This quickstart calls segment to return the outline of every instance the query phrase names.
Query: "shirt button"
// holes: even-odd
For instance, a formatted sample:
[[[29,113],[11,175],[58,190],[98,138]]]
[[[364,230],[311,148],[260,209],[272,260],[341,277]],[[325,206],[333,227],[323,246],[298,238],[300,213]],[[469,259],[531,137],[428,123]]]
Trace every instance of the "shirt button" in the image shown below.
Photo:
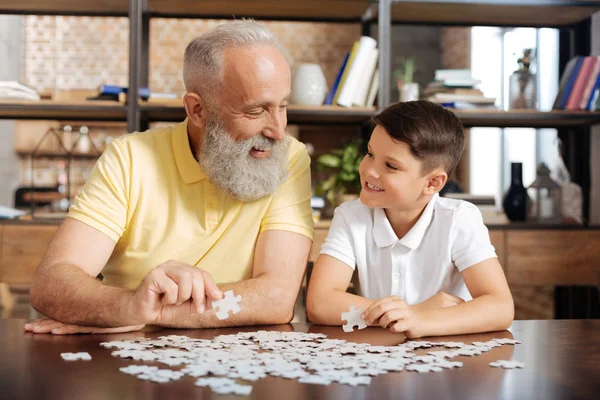
[[[393,274],[393,279],[395,280],[399,280],[400,278],[400,274],[397,272]]]

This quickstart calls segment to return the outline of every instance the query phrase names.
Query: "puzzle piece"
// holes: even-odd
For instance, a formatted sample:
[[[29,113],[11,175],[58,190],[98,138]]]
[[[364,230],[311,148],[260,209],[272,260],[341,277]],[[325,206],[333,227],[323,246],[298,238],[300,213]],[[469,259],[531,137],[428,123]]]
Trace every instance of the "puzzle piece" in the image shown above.
[[[218,320],[223,320],[229,318],[229,310],[234,314],[240,313],[241,309],[238,303],[242,300],[241,295],[234,296],[232,289],[228,291],[224,292],[224,298],[220,300],[213,301],[212,304],[213,309],[215,309]]]
[[[435,365],[433,364],[412,364],[408,366],[407,365],[406,370],[411,371],[415,371],[420,373],[435,372],[439,372],[443,370],[443,368]]]
[[[350,332],[354,331],[354,326],[357,326],[357,330],[363,329],[367,327],[366,323],[360,316],[364,309],[359,309],[355,306],[350,306],[350,310],[341,314],[342,321],[348,321],[343,327],[344,332]]]
[[[502,360],[498,360],[494,362],[491,362],[489,365],[492,367],[510,369],[520,368],[524,368],[525,364],[526,363],[516,361]]]
[[[86,352],[80,352],[76,353],[61,353],[61,357],[66,361],[74,361],[81,360],[88,361],[92,359],[90,354]]]

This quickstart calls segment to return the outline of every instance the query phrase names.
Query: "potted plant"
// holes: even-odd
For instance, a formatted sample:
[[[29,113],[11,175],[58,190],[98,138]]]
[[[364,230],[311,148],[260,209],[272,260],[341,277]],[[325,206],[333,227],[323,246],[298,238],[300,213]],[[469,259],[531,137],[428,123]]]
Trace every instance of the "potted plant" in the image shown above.
[[[414,78],[416,67],[415,59],[411,57],[406,59],[401,62],[401,67],[394,70],[394,74],[399,92],[399,101],[404,102],[418,100],[419,98],[419,88],[418,83],[414,82]]]
[[[361,183],[359,173],[359,165],[362,160],[360,152],[360,141],[352,141],[344,146],[340,149],[333,150],[331,153],[322,155],[317,158],[317,166],[318,170],[331,171],[331,175],[317,187],[317,194],[326,197],[330,204],[335,207],[345,201],[356,199],[361,189]]]

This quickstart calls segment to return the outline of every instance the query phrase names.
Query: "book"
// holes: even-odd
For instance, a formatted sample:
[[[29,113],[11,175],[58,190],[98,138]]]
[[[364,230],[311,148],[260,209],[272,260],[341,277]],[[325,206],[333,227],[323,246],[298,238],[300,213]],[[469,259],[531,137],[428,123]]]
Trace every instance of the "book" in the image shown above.
[[[559,83],[559,90],[552,108],[555,109],[563,109],[567,99],[570,92],[570,88],[572,85],[572,75],[579,69],[579,65],[582,58],[577,56],[571,59],[567,64],[564,71]]]
[[[339,97],[336,104],[346,107],[351,107],[357,88],[360,77],[364,72],[367,61],[372,51],[376,46],[377,42],[373,38],[366,36],[362,36],[359,41],[359,44],[354,61],[351,66],[347,77],[344,83]]]
[[[472,80],[472,73],[470,69],[439,69],[435,71],[435,76],[434,81],[454,80]]]
[[[581,68],[579,72],[570,94],[565,108],[568,110],[575,110],[581,101],[583,90],[584,83],[586,82],[589,77],[592,59],[591,57],[585,57]]]
[[[438,103],[451,102],[468,102],[476,104],[494,104],[496,100],[495,98],[490,98],[480,95],[453,94],[451,93],[435,93],[437,94],[428,97],[427,100]]]
[[[479,89],[471,88],[464,88],[442,87],[428,87],[423,90],[423,95],[426,96],[432,95],[438,93],[448,93],[457,94],[474,95],[478,95],[483,96],[483,92]]]
[[[380,82],[380,73],[379,68],[377,68],[374,73],[370,85],[370,87],[366,102],[365,101],[365,106],[369,107],[374,105],[377,94],[379,90]]]
[[[376,48],[371,51],[369,58],[363,72],[360,77],[359,81],[352,105],[360,107],[365,107],[367,99],[371,81],[372,81],[373,74],[376,68],[379,55],[379,50]]]
[[[345,56],[341,66],[336,77],[332,86],[324,102],[324,105],[332,105],[334,97],[339,85],[346,66],[348,62],[349,56],[350,58],[350,53],[348,52]]]
[[[97,92],[99,96],[102,95],[114,95],[118,97],[119,93],[124,92],[126,92],[126,88],[121,86],[115,85],[103,84],[98,87],[98,88]]]
[[[22,83],[17,81],[0,81],[0,99],[15,100],[31,100],[35,101],[40,100],[40,96],[38,92],[33,88]]]
[[[580,102],[577,108],[582,110],[586,110],[590,100],[594,88],[598,77],[600,73],[600,57],[592,57],[592,65],[590,70],[590,74],[587,80],[584,84],[583,94]]]
[[[586,110],[591,111],[595,111],[596,109],[596,104],[600,98],[600,74],[597,79],[594,87],[591,94],[589,101],[587,105]]]
[[[477,85],[481,83],[481,80],[473,79],[446,79],[444,80],[431,82],[428,86],[428,88],[448,87],[449,88],[472,88]]]
[[[341,94],[342,89],[345,84],[351,68],[357,55],[359,44],[357,40],[353,45],[353,46],[350,52],[349,58],[344,69],[340,82],[337,89],[332,103],[333,105],[337,104],[338,99]]]

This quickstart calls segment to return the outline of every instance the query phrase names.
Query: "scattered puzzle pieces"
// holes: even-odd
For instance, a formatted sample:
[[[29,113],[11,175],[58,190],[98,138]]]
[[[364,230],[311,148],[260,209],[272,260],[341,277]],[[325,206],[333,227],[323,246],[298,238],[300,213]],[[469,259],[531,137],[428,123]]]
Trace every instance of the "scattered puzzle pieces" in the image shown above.
[[[92,358],[90,354],[86,352],[80,352],[76,353],[61,353],[61,357],[66,361],[78,361],[76,360],[90,361]]]
[[[235,314],[240,313],[241,309],[238,303],[242,300],[241,295],[234,296],[232,289],[228,291],[224,292],[224,297],[220,300],[213,301],[212,304],[213,309],[215,309],[218,320],[223,320],[229,318],[230,313]]]
[[[347,321],[347,323],[343,325],[343,330],[346,332],[353,332],[355,325],[358,330],[363,329],[367,327],[366,322],[360,316],[364,310],[362,309],[357,309],[356,306],[350,306],[350,310],[341,314],[342,321]]]
[[[520,368],[524,368],[525,364],[526,363],[516,361],[504,360],[498,360],[494,362],[491,362],[489,365],[492,367],[510,369]]]

